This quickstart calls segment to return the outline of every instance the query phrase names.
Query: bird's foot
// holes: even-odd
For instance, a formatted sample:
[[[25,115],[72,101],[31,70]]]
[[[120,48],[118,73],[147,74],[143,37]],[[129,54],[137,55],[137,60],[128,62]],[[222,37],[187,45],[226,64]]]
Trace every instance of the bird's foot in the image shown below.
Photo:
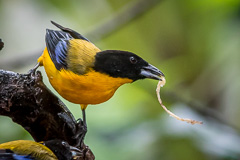
[[[33,67],[35,68],[30,69],[27,74],[27,75],[31,76],[29,75],[34,76],[35,76],[36,71],[38,68],[40,64],[38,63]]]
[[[80,118],[76,120],[77,122],[77,124],[82,123],[83,123],[83,120]]]
[[[84,144],[84,139],[87,132],[87,127],[86,123],[83,122],[81,118],[80,117],[77,121],[77,129],[76,133],[73,138],[76,139],[78,139],[78,143],[74,146],[78,147],[83,148]]]

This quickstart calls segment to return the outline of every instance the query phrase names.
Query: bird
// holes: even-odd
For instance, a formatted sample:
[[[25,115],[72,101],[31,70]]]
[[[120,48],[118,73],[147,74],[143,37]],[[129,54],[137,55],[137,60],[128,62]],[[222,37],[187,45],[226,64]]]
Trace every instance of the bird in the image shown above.
[[[44,68],[50,83],[57,92],[65,99],[76,104],[80,104],[82,112],[83,123],[86,129],[87,128],[85,111],[88,105],[96,105],[108,101],[114,94],[118,88],[124,84],[134,82],[138,80],[148,78],[158,80],[162,80],[161,78],[165,76],[159,69],[150,64],[139,56],[129,51],[115,50],[101,50],[81,34],[69,28],[64,27],[52,21],[50,22],[61,30],[56,30],[46,29],[46,34],[45,38],[46,46],[42,54],[38,59],[38,63],[31,71],[35,71],[39,66],[43,66]]]
[[[52,140],[40,142],[36,142],[28,140],[18,140],[4,143],[0,144],[0,160],[52,160],[72,160],[72,159],[82,155],[81,151],[78,148],[70,146],[67,142],[60,140],[55,139],[57,140]]]

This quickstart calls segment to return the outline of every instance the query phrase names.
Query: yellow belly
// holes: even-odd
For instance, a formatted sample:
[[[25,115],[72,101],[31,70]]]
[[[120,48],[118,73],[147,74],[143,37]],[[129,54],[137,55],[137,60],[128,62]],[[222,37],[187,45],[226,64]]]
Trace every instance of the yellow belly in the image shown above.
[[[114,78],[102,73],[97,72],[92,70],[83,75],[77,75],[71,71],[62,69],[61,71],[57,70],[48,53],[46,47],[42,56],[38,60],[39,64],[44,66],[46,72],[50,82],[54,89],[64,98],[69,101],[73,103],[80,104],[98,104],[106,101],[111,98],[117,89],[123,84],[132,82],[132,80],[127,78]]]

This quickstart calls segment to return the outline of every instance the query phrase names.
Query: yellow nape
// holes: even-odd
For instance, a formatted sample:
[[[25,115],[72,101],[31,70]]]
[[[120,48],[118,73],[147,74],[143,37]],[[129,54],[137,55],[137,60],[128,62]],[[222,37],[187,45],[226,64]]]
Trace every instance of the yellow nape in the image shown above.
[[[87,73],[80,75],[68,70],[63,69],[60,71],[56,69],[54,64],[52,61],[46,48],[45,49],[42,56],[38,60],[44,67],[50,82],[54,89],[64,98],[69,101],[73,103],[80,104],[98,104],[106,101],[111,98],[117,89],[122,85],[126,83],[131,83],[133,80],[126,78],[115,78],[103,73],[97,72],[90,68],[88,69]]]
[[[15,153],[21,155],[30,155],[36,159],[43,160],[57,160],[57,158],[53,152],[47,147],[46,146],[36,142],[28,140],[16,140],[18,141],[5,142],[7,143],[0,144],[0,149],[9,149],[13,151]]]

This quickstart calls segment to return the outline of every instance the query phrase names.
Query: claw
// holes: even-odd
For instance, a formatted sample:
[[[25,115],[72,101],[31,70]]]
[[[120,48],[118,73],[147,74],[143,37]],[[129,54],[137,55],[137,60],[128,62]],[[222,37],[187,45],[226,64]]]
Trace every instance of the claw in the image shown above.
[[[83,120],[80,118],[76,120],[78,124],[79,123],[83,123]]]
[[[77,128],[77,130],[73,138],[76,139],[78,139],[78,141],[76,145],[74,146],[76,147],[80,147],[81,149],[84,145],[84,139],[87,132],[87,127],[80,118],[79,120],[78,118],[79,123],[78,121],[76,128]]]
[[[36,71],[40,65],[40,63],[38,63],[33,67],[35,68],[30,69],[27,74],[28,75],[33,75],[34,76],[36,72]]]

